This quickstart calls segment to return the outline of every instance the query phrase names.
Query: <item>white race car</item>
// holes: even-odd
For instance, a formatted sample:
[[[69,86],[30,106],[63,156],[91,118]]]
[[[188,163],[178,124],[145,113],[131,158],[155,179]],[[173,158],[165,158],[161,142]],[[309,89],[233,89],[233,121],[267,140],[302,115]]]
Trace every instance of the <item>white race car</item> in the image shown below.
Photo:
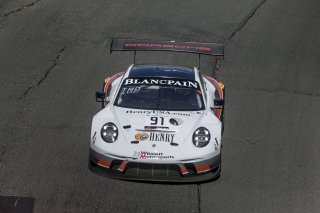
[[[203,181],[219,177],[221,169],[221,139],[223,128],[224,85],[211,77],[202,75],[197,68],[168,65],[155,65],[151,64],[141,65],[132,64],[125,72],[119,73],[105,80],[103,92],[96,92],[96,100],[102,103],[102,110],[93,117],[91,133],[89,161],[89,167],[92,172],[114,178],[153,181],[188,182]],[[157,50],[178,51],[219,56],[223,56],[223,45],[219,44],[163,41],[138,40],[125,39],[115,39],[111,46],[111,50],[129,50],[133,51],[148,50]]]

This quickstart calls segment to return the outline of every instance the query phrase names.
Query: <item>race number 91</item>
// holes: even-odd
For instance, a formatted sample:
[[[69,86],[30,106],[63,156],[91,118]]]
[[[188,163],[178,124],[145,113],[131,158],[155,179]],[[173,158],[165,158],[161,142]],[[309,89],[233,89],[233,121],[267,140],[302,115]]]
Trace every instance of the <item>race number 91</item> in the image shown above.
[[[151,117],[150,120],[151,118],[151,123],[149,124],[153,125],[164,125],[164,117]],[[160,124],[159,123],[160,121]]]

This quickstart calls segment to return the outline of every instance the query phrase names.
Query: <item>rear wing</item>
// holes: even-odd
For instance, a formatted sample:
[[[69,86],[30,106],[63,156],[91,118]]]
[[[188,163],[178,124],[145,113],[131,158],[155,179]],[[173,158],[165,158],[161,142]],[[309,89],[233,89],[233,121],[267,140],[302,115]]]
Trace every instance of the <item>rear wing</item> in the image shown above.
[[[117,38],[112,40],[110,50],[111,54],[114,51],[166,51],[183,52],[207,55],[216,56],[224,56],[224,44],[212,43],[208,43],[186,42],[166,41],[152,40],[130,39],[121,39]]]

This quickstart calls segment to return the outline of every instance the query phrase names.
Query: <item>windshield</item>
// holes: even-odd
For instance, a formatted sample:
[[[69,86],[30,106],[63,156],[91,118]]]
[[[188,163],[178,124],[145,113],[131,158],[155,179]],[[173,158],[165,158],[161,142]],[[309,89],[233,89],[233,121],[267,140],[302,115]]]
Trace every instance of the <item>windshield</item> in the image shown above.
[[[127,108],[144,109],[160,110],[177,111],[192,111],[203,110],[204,106],[200,88],[194,80],[189,84],[187,83],[191,81],[173,80],[161,80],[147,79],[132,81],[132,79],[125,79],[125,80],[119,91],[119,92],[114,105]],[[192,86],[197,85],[196,88]]]

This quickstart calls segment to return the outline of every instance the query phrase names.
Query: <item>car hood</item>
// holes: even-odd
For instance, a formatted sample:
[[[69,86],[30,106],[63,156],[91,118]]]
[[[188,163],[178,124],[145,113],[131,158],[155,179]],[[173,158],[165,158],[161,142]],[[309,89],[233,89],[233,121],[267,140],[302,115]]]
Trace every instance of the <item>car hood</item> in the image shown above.
[[[97,152],[111,158],[136,160],[146,162],[159,162],[156,160],[164,160],[171,163],[182,162],[192,162],[196,160],[203,159],[214,156],[220,150],[216,148],[220,144],[221,138],[221,123],[211,111],[160,111],[133,109],[123,108],[114,106],[110,106],[105,108],[95,115],[92,122],[91,137],[90,147]],[[200,148],[196,147],[192,142],[192,134],[200,126],[207,128],[211,135],[211,141],[206,147]],[[113,123],[118,127],[119,133],[117,141],[113,143],[107,143],[101,138],[100,134],[101,128],[107,121]]]
[[[123,134],[127,143],[144,143],[161,144],[177,146],[181,145],[186,142],[188,137],[193,133],[195,127],[203,116],[203,111],[169,111],[149,110],[131,109],[119,107],[114,107],[114,115],[117,120],[119,124],[122,128],[120,128],[123,132]]]

